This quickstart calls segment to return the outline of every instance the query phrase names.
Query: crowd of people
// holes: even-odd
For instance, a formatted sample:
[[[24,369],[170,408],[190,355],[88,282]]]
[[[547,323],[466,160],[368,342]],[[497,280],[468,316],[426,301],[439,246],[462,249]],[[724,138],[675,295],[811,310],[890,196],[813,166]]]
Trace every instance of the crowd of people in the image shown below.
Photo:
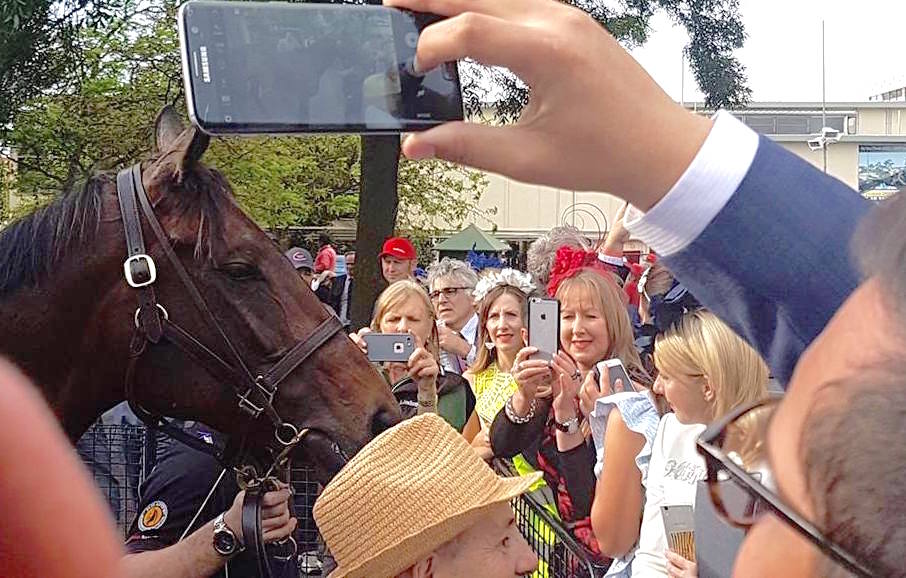
[[[427,287],[413,277],[418,257],[406,239],[388,239],[380,258],[387,287],[377,301],[371,325],[349,335],[367,354],[369,332],[408,334],[415,346],[407,360],[377,364],[406,419],[376,437],[327,485],[314,507],[315,520],[335,560],[330,577],[523,577],[542,572],[508,502],[525,492],[534,493],[581,548],[595,576],[716,576],[699,533],[700,513],[710,508],[731,526],[747,530],[744,541],[724,551],[736,576],[906,576],[906,518],[902,514],[906,390],[902,382],[906,197],[901,194],[869,216],[869,204],[855,193],[722,112],[710,119],[690,113],[669,99],[607,32],[577,9],[555,1],[387,0],[390,5],[450,17],[425,29],[418,44],[417,70],[465,57],[513,69],[531,88],[531,103],[515,127],[453,123],[411,136],[402,145],[410,159],[441,158],[533,182],[580,190],[608,190],[628,201],[606,239],[599,243],[564,227],[535,242],[525,272],[508,269],[473,271],[467,263],[444,259],[429,268]],[[173,575],[209,575],[235,554],[211,550],[211,534],[235,531],[235,506],[226,509],[183,542],[131,554],[130,574]],[[538,295],[559,301],[559,350],[548,360],[530,342],[526,303]],[[316,258],[295,248],[286,255],[310,286],[336,282],[339,254],[324,241]],[[110,575],[109,533],[90,499],[83,506],[99,553],[95,575]],[[270,493],[266,524],[272,541],[293,530],[283,488]],[[649,245],[658,256],[632,264],[620,254],[629,235]],[[10,485],[3,462],[0,496],[34,494],[22,484]],[[137,524],[158,530],[153,501],[147,499]],[[503,477],[492,469],[499,459],[512,460],[519,476]],[[59,557],[87,569],[84,553],[67,547]],[[553,558],[547,575],[583,575]],[[152,537],[137,532],[130,542],[151,544]],[[35,435],[54,443],[54,435],[37,426]],[[85,575],[54,568],[46,576]],[[615,359],[626,372],[612,380]],[[770,393],[772,382],[787,393]]]
[[[367,333],[411,333],[417,346],[408,361],[378,364],[406,417],[437,412],[484,461],[510,460],[518,474],[540,476],[530,489],[581,546],[599,576],[696,576],[696,563],[670,550],[660,507],[694,505],[697,485],[706,478],[704,459],[696,453],[696,440],[706,425],[744,404],[767,396],[768,369],[758,354],[721,321],[691,298],[670,301],[663,297],[682,288],[655,257],[632,262],[623,257],[623,244],[628,240],[623,209],[605,240],[592,240],[573,227],[558,227],[533,243],[529,250],[530,273],[505,267],[476,271],[469,263],[445,257],[429,267],[425,286],[409,275],[393,280],[378,298],[371,324],[349,335],[367,354]],[[550,360],[538,357],[538,348],[529,346],[528,301],[535,296],[559,302],[559,350]],[[619,360],[631,383],[610,380],[607,360]],[[551,576],[571,575],[575,569],[558,567],[555,560]],[[672,319],[662,331],[653,326],[654,319]],[[641,361],[647,350],[653,352],[650,364]],[[653,348],[644,337],[657,334]]]

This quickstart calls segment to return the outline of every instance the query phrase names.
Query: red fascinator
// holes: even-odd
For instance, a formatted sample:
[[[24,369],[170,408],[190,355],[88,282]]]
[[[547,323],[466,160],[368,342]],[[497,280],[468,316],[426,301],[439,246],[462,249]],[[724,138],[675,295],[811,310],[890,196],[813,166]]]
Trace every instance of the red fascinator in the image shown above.
[[[563,281],[572,277],[584,269],[591,269],[603,274],[609,271],[607,267],[600,261],[596,252],[583,250],[575,247],[563,246],[558,249],[551,271],[547,291],[550,297],[554,297],[560,285]]]

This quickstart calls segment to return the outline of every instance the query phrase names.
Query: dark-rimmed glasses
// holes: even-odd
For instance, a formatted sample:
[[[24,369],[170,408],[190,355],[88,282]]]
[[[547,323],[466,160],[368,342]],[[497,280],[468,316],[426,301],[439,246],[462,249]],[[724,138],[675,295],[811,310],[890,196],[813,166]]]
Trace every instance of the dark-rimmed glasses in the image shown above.
[[[469,287],[448,287],[429,292],[429,296],[432,301],[438,301],[441,295],[445,296],[448,300],[453,298],[458,292],[463,290],[472,289]]]
[[[698,452],[705,458],[709,491],[714,508],[731,526],[748,530],[764,512],[770,511],[815,545],[825,554],[857,576],[869,578],[875,575],[865,563],[825,536],[823,532],[783,501],[774,490],[774,477],[771,471],[766,448],[766,432],[774,412],[782,399],[782,395],[777,395],[737,409],[708,427],[700,436],[697,443]]]

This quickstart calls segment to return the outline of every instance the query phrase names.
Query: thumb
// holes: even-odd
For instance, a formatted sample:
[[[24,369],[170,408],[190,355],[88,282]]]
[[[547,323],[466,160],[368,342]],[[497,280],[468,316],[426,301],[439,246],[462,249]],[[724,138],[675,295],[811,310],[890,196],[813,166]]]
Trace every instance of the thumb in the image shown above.
[[[558,374],[556,378],[551,381],[551,385],[552,395],[555,399],[560,396],[563,390],[563,384],[562,382],[563,378],[563,374]]]
[[[541,176],[531,177],[539,169],[528,164],[527,159],[537,159],[541,154],[531,149],[539,146],[536,138],[525,129],[514,125],[504,127],[462,122],[449,122],[421,133],[415,133],[406,138],[402,145],[402,151],[409,159],[416,160],[436,158],[475,168],[499,173],[505,172],[519,179],[535,182]]]

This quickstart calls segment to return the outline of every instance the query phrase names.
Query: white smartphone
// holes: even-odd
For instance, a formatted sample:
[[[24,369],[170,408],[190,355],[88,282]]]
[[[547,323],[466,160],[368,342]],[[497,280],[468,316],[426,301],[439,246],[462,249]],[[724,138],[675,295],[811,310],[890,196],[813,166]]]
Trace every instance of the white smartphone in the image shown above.
[[[559,349],[559,335],[560,305],[558,300],[532,297],[528,300],[528,346],[537,348],[538,352],[532,356],[532,359],[542,359],[550,362]]]
[[[193,123],[209,134],[394,133],[423,130],[447,121],[464,119],[457,63],[452,61],[422,75],[412,69],[420,32],[441,17],[377,5],[193,0],[182,5],[177,16],[188,111]]]
[[[415,350],[415,343],[412,335],[407,333],[382,333],[371,332],[364,334],[363,338],[367,345],[367,358],[373,362],[407,362],[409,358]]]
[[[600,388],[600,380],[606,369],[609,376],[610,391],[617,394],[621,391],[633,391],[635,388],[622,361],[618,358],[613,358],[597,363],[594,368],[596,380]],[[622,381],[622,387],[618,390],[615,384],[618,379]]]

